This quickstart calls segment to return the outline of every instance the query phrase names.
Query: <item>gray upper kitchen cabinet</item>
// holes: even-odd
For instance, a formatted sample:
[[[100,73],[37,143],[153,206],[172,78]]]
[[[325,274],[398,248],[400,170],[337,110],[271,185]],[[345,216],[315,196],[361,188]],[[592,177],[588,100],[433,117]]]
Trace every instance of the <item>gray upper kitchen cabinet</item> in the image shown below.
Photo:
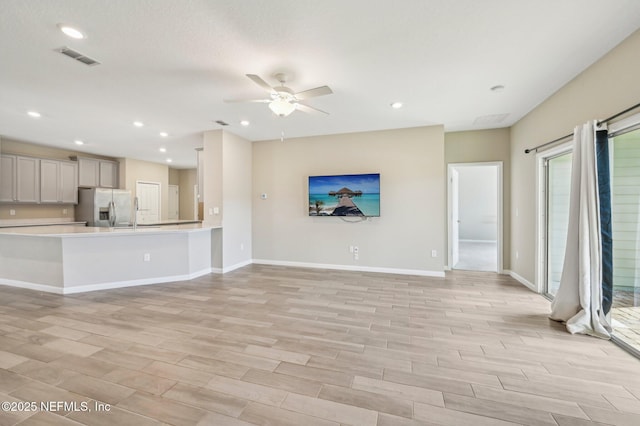
[[[0,158],[0,202],[15,202],[17,197],[16,192],[16,166],[17,158],[13,155],[2,155]]]
[[[78,174],[77,163],[73,162],[44,159],[40,159],[40,203],[54,203],[77,204],[77,184]]]
[[[61,203],[66,203],[77,204],[78,200],[78,164],[75,162],[60,161],[60,186],[59,191]]]
[[[36,158],[16,156],[16,202],[23,202],[36,203],[40,201],[40,181],[39,177],[40,173],[40,159]]]
[[[60,162],[55,160],[41,159],[40,164],[40,201],[43,203],[57,203],[59,200],[58,194]]]
[[[99,186],[99,160],[87,158],[77,157],[78,167],[78,185],[81,187],[95,187]]]
[[[101,160],[99,167],[99,179],[100,187],[111,188],[118,188],[118,163],[114,162]]]
[[[40,160],[35,158],[4,154],[1,156],[2,166],[2,180],[0,183],[0,202],[15,202],[38,203],[40,195],[39,191],[40,187],[39,175],[40,169]]]
[[[77,157],[78,167],[78,186],[83,187],[95,187],[118,188],[118,163],[113,161],[81,157]]]

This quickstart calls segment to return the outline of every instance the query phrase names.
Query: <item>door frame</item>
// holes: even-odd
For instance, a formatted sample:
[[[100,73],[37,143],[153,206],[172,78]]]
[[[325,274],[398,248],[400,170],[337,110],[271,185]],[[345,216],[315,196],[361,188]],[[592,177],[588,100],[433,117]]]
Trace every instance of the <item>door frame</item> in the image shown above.
[[[503,197],[504,195],[503,190],[504,186],[503,181],[503,161],[493,161],[491,162],[447,163],[447,232],[448,236],[447,255],[447,260],[448,266],[444,269],[451,270],[453,267],[453,237],[452,210],[454,195],[457,199],[457,194],[453,194],[453,189],[451,184],[453,171],[458,168],[468,167],[487,166],[496,167],[497,171],[497,243],[497,273],[504,273],[503,266],[503,249],[504,245],[503,236]]]
[[[535,250],[535,273],[534,286],[533,290],[540,294],[545,294],[545,282],[547,274],[547,181],[546,166],[547,160],[573,151],[573,143],[571,138],[569,141],[555,147],[536,154],[536,236],[535,241],[536,245]]]
[[[161,182],[148,181],[144,180],[136,180],[136,192],[135,196],[138,197],[138,184],[144,184],[157,185],[158,189],[158,221],[162,221],[162,186]],[[136,222],[137,220],[138,222],[139,217],[136,217]],[[136,216],[138,215],[138,212],[136,212]]]

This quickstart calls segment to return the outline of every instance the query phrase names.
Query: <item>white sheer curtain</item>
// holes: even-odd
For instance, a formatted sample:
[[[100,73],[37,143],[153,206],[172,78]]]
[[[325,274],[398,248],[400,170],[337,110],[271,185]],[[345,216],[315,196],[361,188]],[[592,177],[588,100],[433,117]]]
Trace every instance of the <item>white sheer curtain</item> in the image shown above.
[[[608,339],[612,330],[607,317],[602,311],[602,259],[601,236],[595,144],[596,121],[575,127],[574,134],[568,233],[564,264],[558,291],[552,303],[551,319],[566,322],[567,330],[571,333],[587,334]]]

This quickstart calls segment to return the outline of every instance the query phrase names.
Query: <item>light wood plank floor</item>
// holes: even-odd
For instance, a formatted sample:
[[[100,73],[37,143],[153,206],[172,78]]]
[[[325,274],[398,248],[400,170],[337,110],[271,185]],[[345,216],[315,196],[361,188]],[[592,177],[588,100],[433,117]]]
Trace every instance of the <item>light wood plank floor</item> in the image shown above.
[[[548,320],[549,302],[508,277],[489,273],[452,272],[444,279],[251,265],[223,276],[213,275],[186,282],[89,293],[65,297],[0,286],[0,401],[84,401],[93,411],[0,412],[0,425],[274,425],[558,425],[584,425],[589,424],[640,425],[640,362],[608,341],[568,334],[562,325]],[[111,407],[110,411],[95,412],[96,400]]]

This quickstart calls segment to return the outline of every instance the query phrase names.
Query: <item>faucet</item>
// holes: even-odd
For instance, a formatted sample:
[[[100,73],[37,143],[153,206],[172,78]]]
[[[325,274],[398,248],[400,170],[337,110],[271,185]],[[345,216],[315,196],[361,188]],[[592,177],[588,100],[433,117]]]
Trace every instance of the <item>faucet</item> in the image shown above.
[[[137,216],[139,208],[139,202],[138,197],[134,197],[133,210],[134,210],[133,224],[133,230],[135,231],[137,228]]]

